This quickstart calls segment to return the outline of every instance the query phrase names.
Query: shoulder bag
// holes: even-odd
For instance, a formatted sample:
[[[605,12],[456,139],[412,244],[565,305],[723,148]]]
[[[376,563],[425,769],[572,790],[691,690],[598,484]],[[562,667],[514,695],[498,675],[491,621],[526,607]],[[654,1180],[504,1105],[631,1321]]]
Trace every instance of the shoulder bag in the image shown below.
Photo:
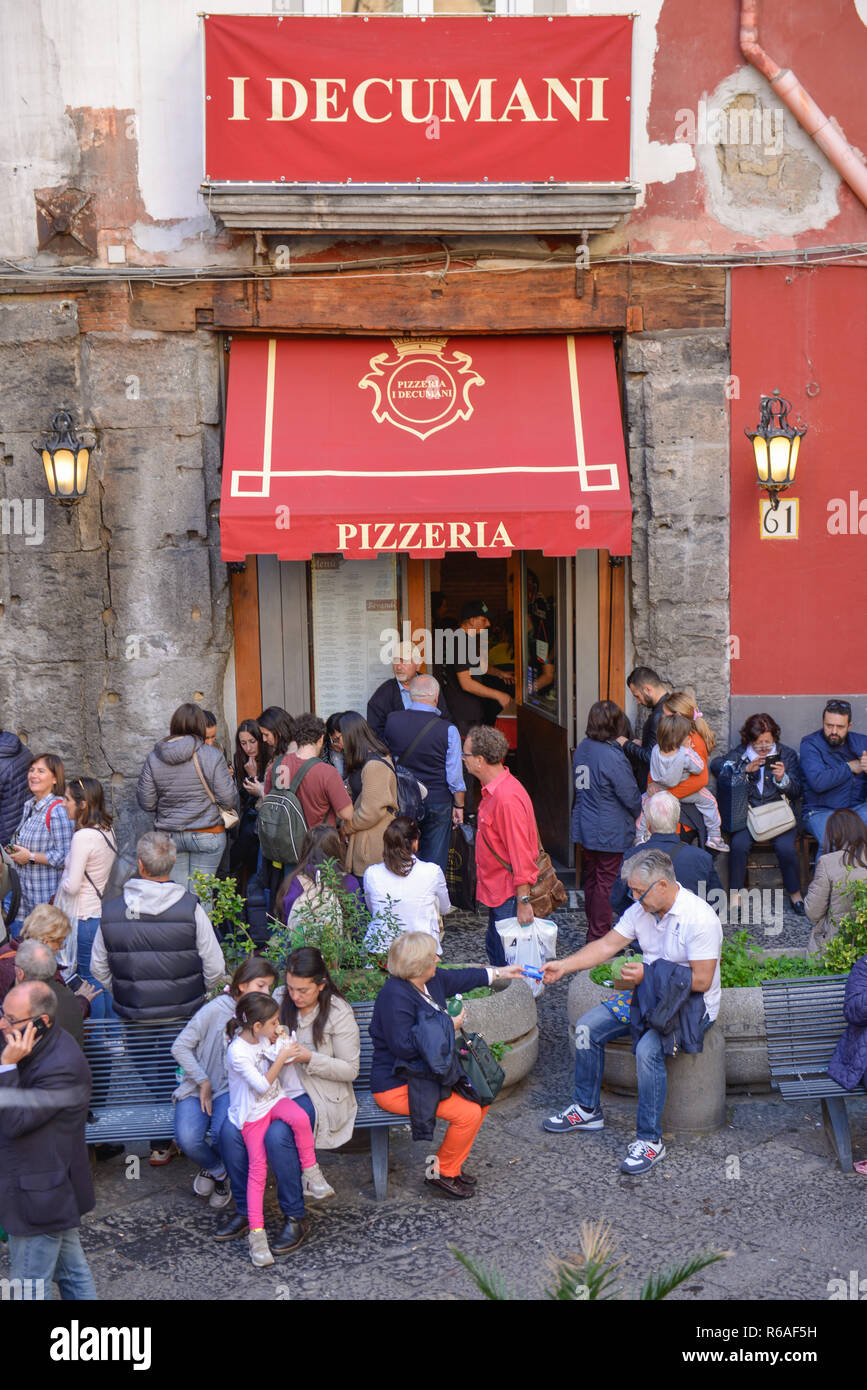
[[[787,797],[782,794],[779,798],[749,807],[747,813],[747,827],[753,840],[760,843],[771,840],[795,827],[797,823],[795,814]]]
[[[493,1055],[485,1039],[478,1033],[466,1033],[462,1030],[457,1038],[457,1053],[460,1064],[468,1080],[479,1097],[482,1106],[489,1106],[497,1096],[505,1079],[505,1072]]]
[[[238,825],[240,818],[238,812],[232,808],[225,808],[219,805],[204,776],[195,751],[192,756],[193,764],[209,798],[217,808],[221,816],[225,829],[228,830]]]
[[[543,847],[537,830],[537,839],[538,851],[536,863],[538,874],[536,882],[529,886],[530,904],[535,917],[548,918],[553,910],[564,905],[567,901],[566,890],[554,871],[550,857]],[[512,866],[500,857],[494,850],[481,828],[478,833],[498,863],[514,877]]]

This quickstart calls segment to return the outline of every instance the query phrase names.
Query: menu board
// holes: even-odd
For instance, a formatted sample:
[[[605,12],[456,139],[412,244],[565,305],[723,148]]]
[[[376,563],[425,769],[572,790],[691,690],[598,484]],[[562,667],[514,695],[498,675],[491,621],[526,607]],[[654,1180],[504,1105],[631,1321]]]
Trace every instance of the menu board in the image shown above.
[[[369,560],[346,559],[339,555],[317,555],[311,560],[314,706],[316,714],[325,719],[332,713],[356,710],[365,715],[368,700],[376,688],[391,674],[391,656],[398,627],[396,557],[383,555]]]

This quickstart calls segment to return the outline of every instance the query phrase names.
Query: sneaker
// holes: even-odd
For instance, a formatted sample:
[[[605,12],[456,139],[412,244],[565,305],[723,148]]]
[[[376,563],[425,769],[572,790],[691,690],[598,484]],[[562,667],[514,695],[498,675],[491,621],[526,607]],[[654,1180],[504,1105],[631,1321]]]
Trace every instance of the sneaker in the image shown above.
[[[601,1108],[597,1106],[593,1112],[585,1112],[575,1102],[563,1111],[544,1119],[542,1128],[546,1131],[553,1133],[563,1133],[577,1131],[598,1131],[604,1129],[604,1120]]]
[[[629,1144],[626,1157],[620,1167],[620,1171],[631,1175],[642,1174],[649,1170],[652,1166],[666,1155],[666,1151],[663,1141],[659,1140],[647,1141],[635,1140]]]
[[[716,853],[730,853],[730,847],[726,842],[721,839],[708,838],[706,841],[706,849],[714,851]]]
[[[317,1200],[322,1200],[335,1195],[334,1189],[329,1185],[317,1163],[311,1167],[302,1171],[302,1191],[305,1196],[310,1196]]]
[[[274,1260],[268,1244],[267,1234],[264,1229],[249,1231],[248,1241],[252,1264],[257,1267],[266,1267],[274,1264]]]
[[[209,1204],[212,1208],[219,1209],[224,1208],[231,1200],[231,1192],[228,1179],[229,1178],[225,1177],[218,1180],[214,1180],[214,1189],[209,1198]]]
[[[199,1169],[193,1181],[193,1190],[196,1195],[205,1198],[209,1198],[213,1192],[215,1187],[215,1181],[211,1174],[205,1169]]]

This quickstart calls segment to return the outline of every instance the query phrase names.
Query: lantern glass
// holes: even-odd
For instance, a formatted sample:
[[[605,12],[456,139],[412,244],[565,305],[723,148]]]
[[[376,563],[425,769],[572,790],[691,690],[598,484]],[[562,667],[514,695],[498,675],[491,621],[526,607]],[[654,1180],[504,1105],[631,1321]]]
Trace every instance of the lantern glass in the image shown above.
[[[45,448],[41,453],[47,484],[52,497],[56,495],[56,484],[51,453]]]
[[[790,478],[790,482],[794,482],[796,469],[798,458],[801,439],[801,435],[796,435],[792,441],[790,462],[789,466]]]
[[[75,454],[69,449],[64,448],[54,451],[53,460],[57,495],[63,497],[72,496],[75,490]]]
[[[770,465],[770,480],[776,484],[785,484],[791,481],[789,474],[789,468],[791,448],[791,442],[786,435],[772,436],[768,442]]]
[[[76,474],[76,494],[82,496],[86,493],[89,459],[89,449],[85,448],[81,448],[77,451]]]
[[[768,441],[763,437],[757,434],[752,439],[759,483],[766,484],[769,479]]]

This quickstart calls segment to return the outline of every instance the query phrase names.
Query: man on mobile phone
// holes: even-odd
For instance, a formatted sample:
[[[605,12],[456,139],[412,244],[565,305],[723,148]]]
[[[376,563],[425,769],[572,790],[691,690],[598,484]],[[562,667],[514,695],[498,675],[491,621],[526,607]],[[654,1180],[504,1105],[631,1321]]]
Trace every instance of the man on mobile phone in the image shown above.
[[[80,1217],[96,1205],[85,1143],[85,1126],[91,1090],[89,1065],[72,1037],[56,1024],[57,1001],[50,987],[42,981],[17,985],[5,996],[0,1020],[0,1224],[9,1234],[10,1277],[21,1280],[22,1298],[29,1300],[51,1299],[51,1280],[56,1280],[63,1300],[96,1300],[94,1282],[79,1239]]]

